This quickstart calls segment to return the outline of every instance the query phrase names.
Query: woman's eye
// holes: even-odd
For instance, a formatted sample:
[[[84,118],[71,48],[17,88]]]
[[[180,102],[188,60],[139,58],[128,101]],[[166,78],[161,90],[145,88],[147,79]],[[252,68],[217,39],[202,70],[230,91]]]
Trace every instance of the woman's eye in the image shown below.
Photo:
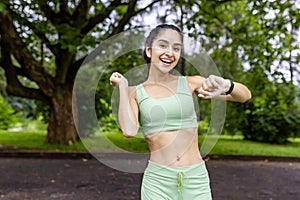
[[[180,50],[180,48],[174,48],[174,51],[179,52]]]
[[[158,45],[162,48],[166,48],[166,45],[162,44]]]

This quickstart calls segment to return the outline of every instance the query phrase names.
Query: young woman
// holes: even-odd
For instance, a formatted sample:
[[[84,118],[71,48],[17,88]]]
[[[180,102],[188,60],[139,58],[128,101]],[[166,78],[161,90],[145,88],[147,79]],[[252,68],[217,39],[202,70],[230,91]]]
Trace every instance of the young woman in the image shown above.
[[[118,117],[119,123],[124,136],[128,137],[132,137],[136,135],[140,126],[148,144],[150,152],[150,159],[144,174],[141,190],[141,200],[175,200],[179,199],[190,200],[203,200],[212,199],[208,173],[204,162],[199,151],[198,142],[198,125],[192,96],[194,92],[200,97],[205,99],[216,98],[240,102],[244,102],[251,98],[251,94],[247,87],[242,84],[220,77],[211,75],[207,78],[199,76],[176,76],[169,73],[178,63],[182,50],[183,37],[181,31],[175,26],[166,24],[162,24],[153,29],[150,33],[146,41],[146,46],[144,52],[144,58],[149,67],[149,73],[146,81],[134,87],[129,87],[127,79],[121,74],[115,71],[110,78],[110,84],[119,87],[120,99]]]

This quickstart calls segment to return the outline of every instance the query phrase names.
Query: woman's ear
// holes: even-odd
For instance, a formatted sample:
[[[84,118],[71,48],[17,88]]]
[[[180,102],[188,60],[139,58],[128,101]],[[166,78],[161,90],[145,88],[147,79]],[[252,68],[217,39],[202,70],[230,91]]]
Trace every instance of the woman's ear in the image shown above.
[[[146,54],[148,58],[151,58],[151,48],[147,46],[146,49]]]

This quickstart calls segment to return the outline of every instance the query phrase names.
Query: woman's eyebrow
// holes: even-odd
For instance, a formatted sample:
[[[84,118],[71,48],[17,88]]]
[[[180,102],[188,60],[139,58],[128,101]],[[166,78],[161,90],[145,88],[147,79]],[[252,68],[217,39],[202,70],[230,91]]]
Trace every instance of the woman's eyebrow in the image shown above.
[[[174,43],[175,46],[182,46],[182,44],[180,43]]]
[[[162,39],[159,39],[158,42],[164,42],[169,44],[170,42],[166,40]],[[181,46],[183,45],[180,43],[175,43],[172,45]]]

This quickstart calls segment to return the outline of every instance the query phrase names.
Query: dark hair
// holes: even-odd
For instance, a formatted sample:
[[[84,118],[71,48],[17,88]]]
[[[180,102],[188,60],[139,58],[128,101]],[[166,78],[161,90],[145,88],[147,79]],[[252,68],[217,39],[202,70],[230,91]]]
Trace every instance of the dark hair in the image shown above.
[[[162,31],[163,30],[170,29],[174,30],[178,32],[181,38],[181,41],[183,41],[183,35],[180,29],[174,25],[168,24],[162,24],[157,26],[149,33],[149,34],[146,40],[145,45],[145,49],[143,51],[143,57],[145,61],[147,64],[151,63],[151,58],[148,57],[146,53],[146,47],[152,47],[153,42]]]

